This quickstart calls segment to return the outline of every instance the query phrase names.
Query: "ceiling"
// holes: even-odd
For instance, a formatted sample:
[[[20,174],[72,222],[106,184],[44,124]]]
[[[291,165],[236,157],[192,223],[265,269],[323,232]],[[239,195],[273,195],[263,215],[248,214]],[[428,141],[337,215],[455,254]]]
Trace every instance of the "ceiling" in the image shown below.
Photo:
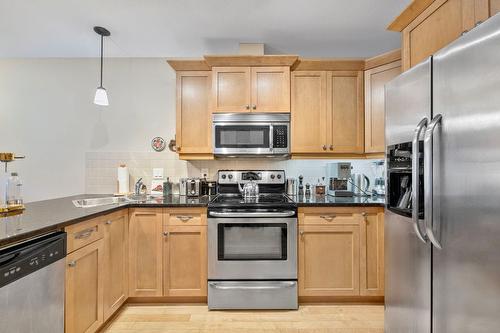
[[[386,26],[412,1],[408,0],[181,0],[0,0],[0,57],[95,57],[99,55],[99,39],[91,27],[101,25],[111,30],[111,38],[105,41],[105,55],[113,57],[199,57],[205,54],[237,54],[239,42],[266,43],[266,54],[296,54],[306,57],[369,57],[400,47],[399,34],[387,31]]]

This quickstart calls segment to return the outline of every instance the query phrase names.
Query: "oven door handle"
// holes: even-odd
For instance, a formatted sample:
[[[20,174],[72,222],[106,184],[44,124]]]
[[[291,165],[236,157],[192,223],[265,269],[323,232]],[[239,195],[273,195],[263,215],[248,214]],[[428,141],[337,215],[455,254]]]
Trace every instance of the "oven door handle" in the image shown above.
[[[277,289],[290,288],[295,286],[297,282],[283,282],[275,283],[267,285],[247,285],[243,284],[227,285],[221,284],[214,282],[209,282],[210,286],[216,289],[225,290],[259,290],[266,289],[268,290],[273,289]]]
[[[250,217],[290,217],[296,215],[295,211],[272,212],[223,212],[211,211],[208,216],[217,217],[235,218]]]

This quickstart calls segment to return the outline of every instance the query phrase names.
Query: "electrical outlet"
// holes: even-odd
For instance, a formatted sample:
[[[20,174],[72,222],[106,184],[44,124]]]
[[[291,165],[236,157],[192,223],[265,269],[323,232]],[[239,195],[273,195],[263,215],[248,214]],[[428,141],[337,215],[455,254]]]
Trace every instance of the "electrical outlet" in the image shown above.
[[[207,168],[202,168],[200,173],[200,177],[203,178],[208,178],[209,176],[209,169]]]

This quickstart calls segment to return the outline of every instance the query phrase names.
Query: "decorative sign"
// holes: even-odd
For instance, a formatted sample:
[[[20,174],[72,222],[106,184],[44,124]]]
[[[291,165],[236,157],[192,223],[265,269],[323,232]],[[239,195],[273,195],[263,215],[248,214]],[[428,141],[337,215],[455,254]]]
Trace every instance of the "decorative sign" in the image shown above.
[[[152,139],[151,144],[152,147],[155,151],[160,152],[164,150],[166,146],[165,140],[161,137],[156,137]]]

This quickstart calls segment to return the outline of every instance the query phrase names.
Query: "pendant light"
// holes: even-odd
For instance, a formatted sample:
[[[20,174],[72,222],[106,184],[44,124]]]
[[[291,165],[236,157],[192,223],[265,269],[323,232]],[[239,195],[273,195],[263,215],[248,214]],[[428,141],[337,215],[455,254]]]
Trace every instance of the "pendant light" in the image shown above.
[[[100,84],[96,91],[94,100],[94,104],[98,105],[107,106],[109,105],[108,98],[106,90],[103,86],[102,84],[103,72],[103,38],[109,36],[110,36],[110,32],[106,29],[102,27],[96,26],[95,25],[94,30],[97,34],[101,36],[100,67]]]

